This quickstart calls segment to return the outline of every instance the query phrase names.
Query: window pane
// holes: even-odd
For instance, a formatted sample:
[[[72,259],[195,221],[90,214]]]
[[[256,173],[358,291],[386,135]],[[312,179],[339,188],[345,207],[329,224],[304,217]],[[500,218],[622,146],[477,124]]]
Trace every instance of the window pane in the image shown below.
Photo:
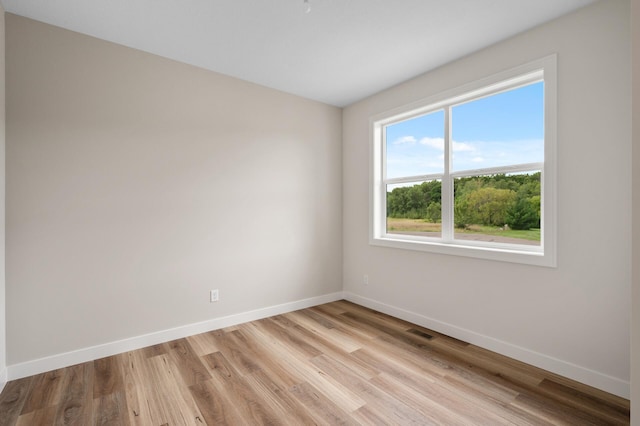
[[[404,184],[387,185],[387,219],[386,232],[392,234],[416,235],[426,237],[441,237],[441,181],[433,179],[433,181]]]
[[[544,82],[539,82],[455,106],[451,110],[451,117],[453,148],[452,170],[457,171],[538,162],[544,161]]]
[[[540,207],[541,194],[540,177],[542,173],[538,172],[467,177],[454,179],[454,239],[485,241],[510,244],[533,245],[540,245]]]
[[[392,178],[425,175],[429,174],[442,173],[444,169],[444,111],[440,110],[432,113],[397,123],[385,126],[386,138],[386,178]]]

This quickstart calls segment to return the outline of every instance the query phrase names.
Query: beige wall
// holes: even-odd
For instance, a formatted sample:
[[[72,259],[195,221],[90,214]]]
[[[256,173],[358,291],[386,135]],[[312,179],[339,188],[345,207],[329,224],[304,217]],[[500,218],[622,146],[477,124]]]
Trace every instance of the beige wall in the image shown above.
[[[631,339],[632,346],[631,365],[631,383],[632,425],[640,426],[640,0],[631,0],[632,12],[631,16],[632,26],[632,70],[633,92],[632,98],[633,126],[633,250],[633,297]]]
[[[629,215],[630,144],[626,70],[629,37],[625,2],[602,2],[353,105],[344,112],[344,274],[341,278],[341,191],[340,110],[7,14],[7,181],[7,304],[9,365],[150,332],[340,290],[342,278],[347,292],[423,315],[447,326],[497,340],[621,380],[628,380],[630,258]],[[367,245],[368,167],[368,116],[552,52],[559,52],[560,87],[559,178],[560,199],[559,268],[548,269],[371,247]],[[639,250],[634,249],[634,326],[640,315]],[[632,361],[632,407],[640,405],[640,365]],[[0,303],[0,374],[5,364],[4,300]],[[582,232],[595,220],[607,225],[597,242]],[[0,145],[4,142],[4,84],[0,84]],[[633,156],[633,182],[640,182],[640,149]],[[633,327],[633,353],[640,353],[640,327]],[[635,40],[639,39],[638,0],[633,0]],[[221,303],[209,304],[208,290],[221,289]],[[638,188],[634,185],[634,222],[640,221]],[[639,108],[634,108],[635,147],[638,142]],[[640,247],[640,227],[634,226],[634,247]],[[370,275],[370,285],[361,286],[363,273]],[[640,98],[635,78],[634,104]],[[635,76],[640,66],[634,49]],[[612,176],[613,188],[601,176]],[[634,409],[633,425],[640,422]]]
[[[6,320],[5,313],[6,309],[5,286],[5,212],[5,29],[4,10],[0,4],[0,389],[2,388],[6,371]]]
[[[178,326],[341,291],[341,110],[16,16],[7,13],[7,277],[8,361],[9,365]],[[209,303],[209,289],[220,289],[220,303]]]
[[[604,1],[595,4],[433,71],[346,108],[343,117],[344,229],[344,288],[352,298],[388,311],[419,319],[435,328],[628,397],[629,387],[629,353],[631,258],[631,189],[630,42],[628,1]],[[558,268],[547,268],[370,246],[368,242],[369,190],[369,117],[552,53],[558,53],[558,189],[559,197]],[[370,285],[363,285],[363,274],[368,274]]]

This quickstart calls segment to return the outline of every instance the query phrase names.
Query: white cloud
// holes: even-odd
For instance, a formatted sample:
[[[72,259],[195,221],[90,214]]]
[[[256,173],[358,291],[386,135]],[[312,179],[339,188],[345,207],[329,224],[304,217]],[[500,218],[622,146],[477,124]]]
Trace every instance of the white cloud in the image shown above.
[[[454,152],[475,151],[476,149],[475,147],[467,143],[453,141],[453,150]]]
[[[413,136],[406,136],[399,138],[394,141],[393,142],[394,145],[408,144],[412,144],[416,143],[416,138]]]
[[[483,157],[475,157],[471,159],[471,161],[476,163],[480,163],[485,161]]]
[[[433,138],[425,137],[420,140],[420,144],[434,148],[444,151],[444,139],[442,138]]]
[[[425,137],[420,140],[420,144],[434,148],[444,152],[444,138],[433,138]],[[467,143],[461,142],[453,141],[453,152],[469,152],[477,150],[473,145]]]

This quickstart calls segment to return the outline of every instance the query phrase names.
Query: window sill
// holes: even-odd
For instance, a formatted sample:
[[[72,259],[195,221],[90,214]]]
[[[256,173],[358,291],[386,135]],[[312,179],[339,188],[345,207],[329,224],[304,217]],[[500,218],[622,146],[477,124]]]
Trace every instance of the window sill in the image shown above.
[[[548,267],[556,267],[556,257],[548,253],[544,253],[540,246],[533,249],[529,246],[520,246],[511,244],[505,245],[477,242],[466,242],[462,244],[455,242],[448,243],[426,238],[418,241],[415,236],[410,240],[405,240],[395,235],[388,235],[381,237],[373,237],[369,240],[371,245],[390,248],[427,252],[440,254],[475,258],[489,260]]]

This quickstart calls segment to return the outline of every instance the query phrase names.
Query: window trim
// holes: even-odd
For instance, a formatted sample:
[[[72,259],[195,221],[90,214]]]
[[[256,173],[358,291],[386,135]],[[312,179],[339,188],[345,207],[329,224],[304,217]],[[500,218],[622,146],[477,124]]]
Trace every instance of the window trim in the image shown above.
[[[409,104],[370,117],[370,163],[369,244],[376,246],[423,251],[444,254],[551,267],[556,267],[557,225],[557,151],[556,147],[557,117],[557,55],[554,54],[492,75]],[[442,179],[443,223],[447,214],[452,224],[453,189],[448,179],[443,179],[447,172],[402,178],[384,179],[386,166],[383,133],[384,127],[388,124],[406,120],[445,108],[445,129],[449,129],[448,107],[472,100],[544,80],[544,162],[513,166],[514,172],[541,170],[541,246],[534,246],[455,240],[442,229],[442,238],[425,237],[386,233],[386,184],[401,183],[404,178],[412,182]],[[449,173],[450,177],[466,176],[476,172],[483,174],[493,171],[503,173],[512,166],[504,166],[485,169],[457,171]],[[450,165],[449,150],[445,149],[445,169]],[[447,147],[450,134],[446,130],[445,135]]]

